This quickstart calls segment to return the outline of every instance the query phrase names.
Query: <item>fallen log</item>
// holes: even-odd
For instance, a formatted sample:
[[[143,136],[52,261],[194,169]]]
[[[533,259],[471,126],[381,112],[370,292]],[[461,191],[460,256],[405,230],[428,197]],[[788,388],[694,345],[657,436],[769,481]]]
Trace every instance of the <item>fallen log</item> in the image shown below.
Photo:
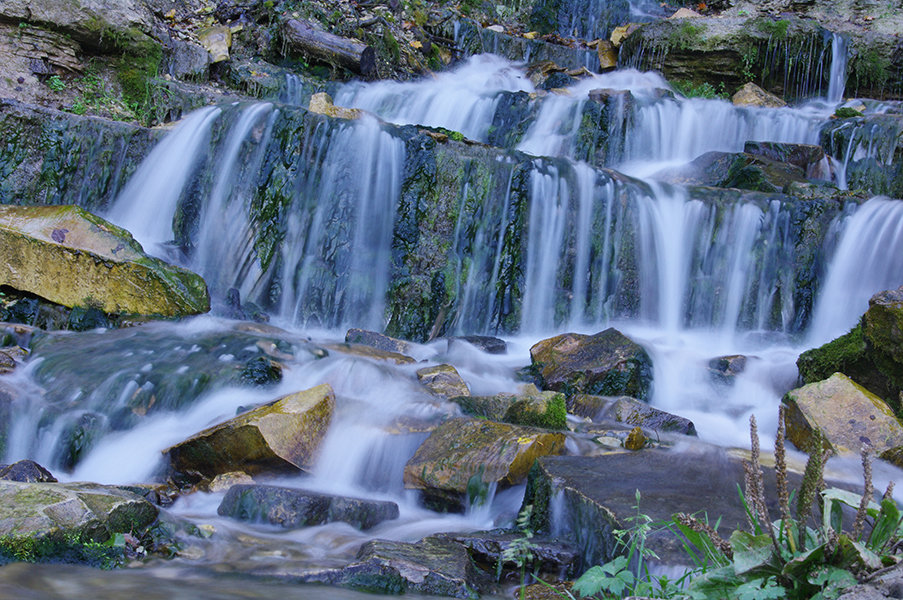
[[[372,47],[355,40],[338,36],[321,30],[313,26],[310,22],[294,19],[290,19],[284,22],[283,31],[283,37],[288,49],[305,55],[317,60],[344,67],[367,78],[377,78],[375,51]]]

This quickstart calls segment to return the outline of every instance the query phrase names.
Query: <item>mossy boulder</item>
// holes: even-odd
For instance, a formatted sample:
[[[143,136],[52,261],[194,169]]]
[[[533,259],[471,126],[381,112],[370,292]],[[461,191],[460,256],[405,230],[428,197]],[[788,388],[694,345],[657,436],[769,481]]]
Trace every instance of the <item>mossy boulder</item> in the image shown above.
[[[275,401],[242,414],[198,433],[190,438],[163,451],[175,472],[201,479],[210,479],[219,474],[240,471],[250,474],[296,472],[310,465],[331,421],[335,406],[334,392],[327,383],[283,397]]]
[[[466,414],[512,424],[558,430],[566,428],[566,412],[565,398],[562,393],[550,391],[541,392],[530,383],[520,394],[499,394],[492,396],[462,396],[451,398],[453,402],[457,403]]]
[[[404,482],[406,488],[423,490],[427,501],[438,506],[460,507],[468,495],[473,502],[486,493],[485,487],[494,482],[507,487],[522,482],[537,457],[562,452],[564,445],[564,434],[475,419],[457,418],[448,421],[437,427],[417,450],[404,468]]]
[[[575,415],[591,419],[595,422],[603,423],[609,421],[642,427],[647,430],[674,433],[694,436],[697,435],[694,423],[687,419],[652,407],[645,403],[630,397],[606,397],[583,394],[577,394],[568,399],[568,411]]]
[[[68,307],[91,305],[109,313],[127,313],[170,317],[202,313],[209,311],[209,298],[204,280],[195,274],[144,254],[141,247],[128,232],[76,206],[0,206],[0,284],[35,294],[52,302]]]
[[[533,371],[539,376],[543,388],[568,394],[581,393],[615,396],[625,395],[645,400],[650,392],[652,377],[652,360],[643,348],[614,328],[610,328],[594,335],[567,333],[538,342],[530,350]]]
[[[870,300],[868,309],[862,318],[862,332],[869,354],[878,369],[887,379],[889,384],[895,391],[903,388],[903,287],[893,290],[889,290],[877,293]]]
[[[420,383],[434,395],[444,398],[449,398],[461,396],[470,396],[470,391],[466,383],[461,377],[457,370],[453,366],[445,364],[422,368],[417,371],[417,376]]]
[[[833,450],[839,453],[858,453],[862,445],[869,445],[879,453],[898,446],[903,446],[903,427],[883,400],[840,373],[836,373],[826,380],[809,384],[789,392],[782,399],[787,408],[787,437],[802,451],[812,451],[815,446],[815,437],[819,431]]]
[[[157,518],[159,512],[155,506],[143,498],[119,488],[87,483],[30,483],[11,481],[0,481],[0,557],[9,560],[83,562],[111,567],[119,558],[115,549],[98,546],[118,533],[130,533],[140,537]]]
[[[305,490],[267,485],[238,484],[230,487],[217,510],[220,515],[242,520],[267,523],[287,528],[297,528],[339,521],[347,523],[358,529],[369,529],[384,521],[398,518],[399,512],[397,504],[388,501],[368,500],[312,492]]]
[[[401,354],[405,354],[410,352],[412,345],[410,342],[392,337],[376,332],[360,329],[352,328],[347,331],[345,337],[345,343],[366,345],[383,351]]]

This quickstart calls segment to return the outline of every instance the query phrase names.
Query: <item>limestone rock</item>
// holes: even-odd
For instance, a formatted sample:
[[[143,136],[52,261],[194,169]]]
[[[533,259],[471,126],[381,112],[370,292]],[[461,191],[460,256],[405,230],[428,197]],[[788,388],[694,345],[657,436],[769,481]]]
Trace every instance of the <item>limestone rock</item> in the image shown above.
[[[384,521],[398,518],[399,513],[398,506],[394,502],[359,499],[312,492],[304,490],[266,485],[251,485],[242,484],[232,486],[226,494],[217,511],[220,515],[242,520],[267,523],[287,528],[297,528],[338,521],[347,523],[359,529],[368,529]]]
[[[359,118],[364,113],[360,109],[339,107],[334,105],[331,97],[326,92],[319,92],[312,95],[309,103],[308,110],[312,112],[325,115],[330,117],[353,120]]]
[[[453,366],[445,364],[430,367],[426,367],[418,370],[417,375],[419,382],[433,394],[447,399],[458,396],[470,396],[470,391],[467,385]]]
[[[826,156],[823,148],[819,145],[748,141],[744,144],[744,152],[756,156],[760,156],[774,161],[788,163],[798,167],[807,173],[813,165],[819,164]]]
[[[197,32],[198,39],[202,46],[208,51],[211,63],[216,63],[229,60],[232,41],[231,29],[227,26],[213,26],[201,30]]]
[[[701,14],[691,9],[684,7],[679,9],[668,18],[673,19],[698,18],[702,16]]]
[[[173,316],[202,313],[209,310],[209,300],[205,283],[198,275],[146,255],[128,232],[75,206],[5,206],[0,206],[0,284],[30,292],[64,306],[95,304],[105,312]]]
[[[368,345],[353,343],[337,344],[325,344],[324,347],[328,350],[376,360],[386,361],[390,361],[396,364],[410,364],[416,362],[413,358],[405,355],[376,348]]]
[[[710,375],[717,381],[727,384],[732,384],[736,376],[744,371],[747,365],[747,357],[743,355],[730,355],[726,356],[717,357],[709,361],[708,368]]]
[[[495,482],[505,486],[514,485],[524,480],[528,471],[537,457],[562,452],[564,445],[563,434],[474,419],[459,418],[447,421],[435,429],[407,463],[404,470],[404,483],[407,488],[424,490],[425,494],[438,500],[458,504],[470,488]]]
[[[780,98],[764,90],[752,82],[748,82],[741,87],[731,98],[733,104],[737,106],[751,106],[771,108],[778,108],[787,106],[787,104]]]
[[[618,60],[617,52],[613,43],[609,41],[601,40],[597,46],[597,53],[599,61],[600,69],[602,72],[614,69],[618,66],[617,60]]]
[[[235,472],[223,473],[215,476],[206,487],[206,490],[211,493],[224,492],[228,491],[232,486],[243,484],[254,484],[253,478],[240,470]]]
[[[568,401],[568,411],[579,416],[589,418],[596,422],[602,422],[609,420],[630,425],[636,425],[648,430],[677,433],[694,436],[697,434],[694,423],[687,419],[652,407],[645,403],[629,397],[606,397],[582,394],[578,394],[571,397]]]
[[[787,393],[782,401],[787,405],[787,437],[801,450],[810,451],[813,447],[815,431],[820,430],[832,448],[839,453],[858,453],[863,444],[869,444],[879,453],[894,447],[903,445],[903,427],[883,400],[840,373],[836,373],[826,380],[806,385]]]
[[[295,472],[310,465],[317,449],[327,431],[335,406],[335,397],[332,389],[327,383],[313,388],[286,396],[200,432],[188,439],[163,451],[177,473],[196,474],[204,478],[212,478],[219,474],[237,471],[253,474],[263,472]]]
[[[626,25],[618,26],[613,29],[609,39],[612,44],[615,48],[619,47],[624,39],[628,37],[632,33],[638,29],[640,25],[632,23]]]
[[[136,495],[117,488],[85,483],[60,484],[56,483],[28,483],[12,481],[0,481],[0,536],[16,540],[28,538],[36,540],[48,538],[62,540],[68,535],[101,542],[108,540],[113,534],[135,532],[147,527],[156,520],[158,511],[150,502]]]
[[[533,369],[541,379],[543,388],[571,393],[582,393],[617,396],[625,395],[645,400],[649,393],[652,376],[652,365],[650,357],[643,348],[612,327],[594,335],[568,333],[544,340],[534,345],[530,350]]]
[[[364,591],[390,594],[416,593],[468,599],[479,599],[477,574],[466,549],[461,545],[449,540],[438,538],[426,538],[416,543],[408,543],[383,540],[370,540],[362,546],[354,562],[344,568],[332,582],[336,584]]]

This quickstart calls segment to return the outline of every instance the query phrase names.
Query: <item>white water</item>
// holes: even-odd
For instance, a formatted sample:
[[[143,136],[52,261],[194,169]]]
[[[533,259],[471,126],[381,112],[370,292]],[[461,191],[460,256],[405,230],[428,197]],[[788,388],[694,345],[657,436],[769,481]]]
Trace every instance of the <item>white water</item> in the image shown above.
[[[209,143],[210,128],[222,111],[218,107],[208,107],[194,112],[186,118],[154,148],[125,186],[106,216],[111,222],[130,231],[138,242],[151,254],[160,253],[159,245],[173,239],[172,218],[185,186],[204,155],[203,151]]]
[[[847,74],[848,50],[846,41],[840,34],[832,33],[832,56],[827,97],[828,102],[835,104],[842,101],[845,89]]]

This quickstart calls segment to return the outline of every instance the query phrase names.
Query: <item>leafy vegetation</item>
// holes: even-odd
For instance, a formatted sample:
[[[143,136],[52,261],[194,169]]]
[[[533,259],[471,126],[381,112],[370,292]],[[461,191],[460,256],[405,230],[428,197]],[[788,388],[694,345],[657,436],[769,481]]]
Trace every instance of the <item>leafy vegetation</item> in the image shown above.
[[[703,82],[699,83],[691,81],[683,81],[677,80],[671,82],[675,91],[688,98],[695,97],[710,99],[725,99],[729,98],[729,94],[727,93],[725,84],[723,81],[716,87],[708,82]]]

